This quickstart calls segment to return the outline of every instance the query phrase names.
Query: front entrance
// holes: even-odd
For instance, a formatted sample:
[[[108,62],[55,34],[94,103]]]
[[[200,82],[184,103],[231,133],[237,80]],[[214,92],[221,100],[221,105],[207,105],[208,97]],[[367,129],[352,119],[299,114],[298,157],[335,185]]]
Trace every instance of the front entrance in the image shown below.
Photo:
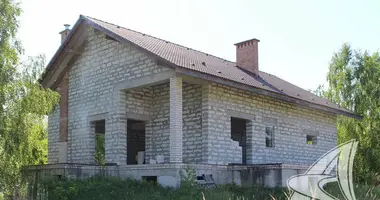
[[[128,119],[127,122],[127,164],[129,165],[138,164],[138,152],[145,152],[145,123],[144,121]]]

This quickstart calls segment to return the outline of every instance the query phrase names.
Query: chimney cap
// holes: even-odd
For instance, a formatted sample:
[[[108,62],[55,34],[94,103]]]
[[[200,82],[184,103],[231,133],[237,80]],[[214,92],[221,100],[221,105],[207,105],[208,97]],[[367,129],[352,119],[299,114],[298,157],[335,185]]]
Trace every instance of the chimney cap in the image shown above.
[[[70,25],[68,24],[64,24],[65,30],[69,30],[70,29]]]
[[[237,45],[245,43],[252,41],[260,42],[260,40],[255,38],[251,39],[240,42],[233,44],[236,45],[237,47]]]

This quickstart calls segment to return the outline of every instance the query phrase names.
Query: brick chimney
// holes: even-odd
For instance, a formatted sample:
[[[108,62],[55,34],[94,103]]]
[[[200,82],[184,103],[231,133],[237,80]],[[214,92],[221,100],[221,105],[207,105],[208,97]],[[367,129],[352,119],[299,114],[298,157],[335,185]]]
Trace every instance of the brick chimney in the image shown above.
[[[258,74],[259,67],[258,64],[258,46],[259,40],[257,39],[252,39],[246,41],[240,42],[235,44],[236,48],[236,63],[238,67],[242,68],[251,72],[255,74]]]
[[[63,77],[60,81],[59,86],[59,91],[58,91],[61,97],[60,102],[60,108],[59,139],[59,152],[58,163],[67,163],[67,157],[68,135],[68,95],[69,83],[68,72],[66,72]],[[61,44],[65,41],[70,32],[70,28],[69,30],[70,25],[66,24],[65,23],[65,28],[64,30],[60,32],[61,36]]]
[[[61,44],[63,43],[69,34],[70,32],[70,25],[68,24],[64,24],[65,29],[59,33],[61,36]]]

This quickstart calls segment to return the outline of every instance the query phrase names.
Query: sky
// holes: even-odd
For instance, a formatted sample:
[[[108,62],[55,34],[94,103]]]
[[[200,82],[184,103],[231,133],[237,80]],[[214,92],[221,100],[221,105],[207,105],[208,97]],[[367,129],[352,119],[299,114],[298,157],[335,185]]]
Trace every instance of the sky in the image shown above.
[[[64,29],[64,24],[74,25],[80,14],[93,17],[195,49],[232,61],[236,61],[236,50],[234,44],[238,42],[253,38],[259,39],[259,69],[277,76],[305,89],[316,89],[318,85],[326,83],[326,76],[332,55],[339,50],[343,43],[350,43],[353,48],[365,50],[372,52],[378,51],[380,46],[380,0],[285,0],[153,0],[58,0],[21,0],[21,6],[23,12],[20,18],[20,27],[18,36],[22,43],[27,56],[34,56],[45,53],[48,62],[60,46],[60,37],[58,33]]]

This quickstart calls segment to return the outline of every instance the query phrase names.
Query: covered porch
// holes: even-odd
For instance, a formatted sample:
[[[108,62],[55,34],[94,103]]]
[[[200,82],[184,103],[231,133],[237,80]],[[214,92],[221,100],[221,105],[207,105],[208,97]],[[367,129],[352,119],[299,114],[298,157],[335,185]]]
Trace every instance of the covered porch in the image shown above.
[[[105,161],[106,164],[115,164],[119,166],[141,164],[153,164],[202,163],[206,163],[203,147],[207,144],[207,138],[202,138],[202,84],[189,82],[186,78],[178,76],[172,72],[166,72],[151,76],[143,77],[123,82],[114,86],[114,94],[110,99],[108,112],[94,115],[89,115],[87,118],[88,124],[88,153],[79,157],[71,152],[77,147],[75,142],[68,141],[68,148],[67,163],[100,164],[97,160],[97,145],[104,145]],[[104,140],[104,144],[100,144],[96,137],[103,134]]]

